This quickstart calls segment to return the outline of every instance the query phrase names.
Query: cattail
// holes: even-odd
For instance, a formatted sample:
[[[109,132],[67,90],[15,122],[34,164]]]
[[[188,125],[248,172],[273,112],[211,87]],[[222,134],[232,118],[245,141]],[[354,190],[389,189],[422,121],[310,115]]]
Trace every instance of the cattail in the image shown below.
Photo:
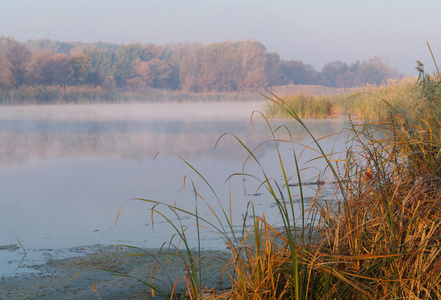
[[[398,114],[398,118],[400,121],[402,127],[404,131],[404,132],[408,134],[407,126],[406,125],[404,121],[404,117],[400,114]]]
[[[362,177],[363,179],[366,183],[370,181],[373,177],[373,171],[372,167],[368,167]]]

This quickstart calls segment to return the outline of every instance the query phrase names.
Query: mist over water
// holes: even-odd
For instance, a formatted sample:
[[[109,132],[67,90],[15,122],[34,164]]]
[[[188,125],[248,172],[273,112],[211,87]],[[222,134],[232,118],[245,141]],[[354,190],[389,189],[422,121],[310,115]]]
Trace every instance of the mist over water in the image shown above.
[[[194,180],[197,190],[213,208],[219,207],[210,190],[196,174],[177,155],[191,163],[212,185],[224,206],[228,206],[228,191],[232,190],[233,220],[239,229],[249,201],[253,201],[258,214],[265,213],[267,218],[277,220],[277,212],[266,190],[257,190],[258,183],[248,178],[244,183],[241,175],[225,182],[231,174],[239,172],[250,173],[262,178],[258,164],[249,159],[244,166],[248,154],[232,134],[241,139],[251,150],[258,147],[255,153],[267,174],[280,183],[281,177],[274,142],[264,142],[271,139],[271,133],[265,121],[256,113],[251,126],[251,115],[254,110],[263,111],[261,102],[231,103],[142,104],[30,106],[0,107],[0,246],[21,243],[30,252],[46,253],[62,249],[74,249],[78,246],[101,244],[108,245],[125,244],[149,248],[159,247],[173,235],[171,227],[156,216],[153,230],[149,203],[128,199],[143,198],[165,202],[194,211],[194,193],[182,189],[185,175]],[[316,120],[307,122],[311,130],[319,137],[340,131],[344,126],[344,120]],[[20,262],[20,250],[0,250],[0,269],[8,265],[7,273]],[[306,166],[302,174],[306,181],[315,177],[322,166],[306,164],[316,153],[303,152],[300,160]],[[292,121],[284,121],[296,141],[307,144],[311,142],[304,131]],[[226,245],[217,237],[206,232],[203,237],[203,248],[208,249],[223,249]],[[282,142],[280,149],[293,176],[292,145]],[[204,218],[214,221],[212,213],[202,205],[199,212]],[[288,135],[282,130],[276,134],[279,138],[288,139]],[[194,225],[194,220],[183,217],[184,225]],[[123,204],[118,223],[114,228],[117,212]],[[328,150],[334,145],[335,140],[324,143]],[[215,150],[216,142],[223,133],[231,133],[222,137]],[[271,121],[274,130],[280,121]],[[303,147],[296,145],[296,150],[300,153]],[[316,194],[312,187],[310,195]],[[155,153],[163,151],[155,158]]]

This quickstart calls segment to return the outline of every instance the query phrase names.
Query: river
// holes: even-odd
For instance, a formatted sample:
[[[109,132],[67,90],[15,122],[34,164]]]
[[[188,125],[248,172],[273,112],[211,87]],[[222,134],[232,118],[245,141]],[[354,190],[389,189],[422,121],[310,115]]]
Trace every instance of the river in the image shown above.
[[[250,173],[263,180],[262,167],[267,176],[284,188],[277,149],[281,152],[289,176],[294,176],[293,143],[273,142],[270,127],[262,116],[264,101],[234,103],[116,104],[24,106],[1,106],[0,112],[0,275],[6,276],[33,271],[29,267],[49,259],[79,255],[88,251],[82,246],[124,244],[148,248],[157,248],[170,239],[174,232],[171,226],[158,215],[151,216],[151,204],[131,198],[149,199],[166,203],[194,212],[196,194],[191,191],[193,182],[199,196],[198,214],[213,223],[218,222],[204,200],[221,216],[221,204],[233,222],[235,232],[239,232],[249,203],[253,203],[257,215],[264,215],[271,222],[280,222],[275,204],[267,190],[259,187],[259,181],[247,176],[238,175],[229,177],[233,173]],[[302,182],[314,181],[324,167],[323,160],[310,160],[320,154],[305,149],[301,144],[312,146],[312,141],[298,123],[291,120],[270,120],[272,130],[285,123],[296,143],[295,148],[300,160]],[[345,119],[304,121],[317,138],[341,131],[346,126]],[[226,247],[224,240],[215,234],[204,232],[201,239],[203,249],[222,249]],[[180,214],[180,219],[184,226],[190,226],[187,234],[192,247],[198,246],[194,218]],[[327,138],[322,143],[327,152],[341,150],[344,138]],[[277,138],[289,140],[289,135],[282,129],[276,133]],[[313,185],[305,188],[308,197],[314,196],[317,190]],[[237,139],[241,140],[255,155],[259,163],[250,158],[247,150]],[[179,218],[165,208],[164,214],[179,223]],[[204,181],[209,182],[219,200]],[[194,167],[203,177],[193,170],[188,164]],[[121,207],[118,222],[114,224]],[[232,207],[230,216],[230,190]],[[298,182],[295,176],[290,182]]]

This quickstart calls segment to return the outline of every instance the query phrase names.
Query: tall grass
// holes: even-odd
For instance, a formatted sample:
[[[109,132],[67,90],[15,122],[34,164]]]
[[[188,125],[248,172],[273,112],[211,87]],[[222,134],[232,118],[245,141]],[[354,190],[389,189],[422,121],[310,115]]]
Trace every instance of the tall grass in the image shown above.
[[[209,228],[221,235],[230,250],[231,258],[224,266],[231,266],[233,271],[229,273],[232,284],[225,297],[234,299],[441,299],[441,132],[438,112],[429,108],[441,98],[438,90],[439,76],[419,76],[416,86],[411,80],[398,83],[401,87],[385,86],[381,88],[371,87],[390,114],[376,113],[380,121],[358,124],[351,119],[351,126],[347,130],[348,140],[345,154],[325,153],[320,140],[315,138],[301,119],[296,107],[271,93],[266,97],[297,121],[313,140],[318,159],[325,160],[328,171],[326,181],[335,188],[333,197],[324,202],[320,197],[320,190],[311,202],[304,195],[298,154],[292,146],[294,165],[288,165],[282,158],[279,148],[281,143],[292,145],[293,140],[276,138],[278,131],[287,130],[283,125],[273,130],[267,120],[276,148],[276,160],[282,179],[276,180],[268,176],[262,166],[259,174],[233,173],[230,178],[240,177],[261,178],[258,189],[266,189],[280,215],[282,226],[276,227],[263,216],[256,215],[251,201],[246,215],[251,215],[251,225],[244,219],[241,236],[235,234],[229,207],[224,207],[211,186],[193,166],[183,160],[212,190],[217,207],[199,194],[194,184],[187,185],[195,194],[195,210],[190,212],[152,200],[142,200],[153,204],[151,213],[163,216],[177,231],[178,243],[185,244],[186,274],[189,283],[187,292],[190,299],[202,299],[202,277],[198,268],[200,245],[196,245],[196,250],[189,245],[185,234],[188,229],[175,224],[158,208],[162,205],[174,213],[189,215],[195,219],[197,235],[202,227]],[[406,95],[403,101],[411,101],[414,96],[421,105],[411,110],[406,102],[400,103],[394,98],[411,86],[410,95]],[[202,204],[208,206],[215,217],[215,223],[198,216],[198,207]],[[260,166],[259,158],[239,138],[235,137],[249,154],[248,160],[253,160]],[[301,195],[295,196],[290,189],[294,177]],[[296,203],[300,203],[301,213],[299,218],[295,213]]]
[[[31,86],[23,85],[18,88],[8,91],[0,91],[0,104],[37,104],[60,103],[72,103],[93,102],[97,102],[105,100],[113,100],[114,98],[113,93],[102,88],[103,87],[89,85],[73,86],[41,85]]]
[[[266,106],[266,114],[270,117],[290,117],[287,107],[293,109],[300,118],[324,118],[333,117],[342,114],[350,114],[360,119],[366,120],[381,119],[386,119],[391,111],[386,102],[393,106],[395,110],[403,111],[415,108],[418,104],[415,86],[417,83],[417,78],[408,77],[400,80],[391,80],[379,86],[368,84],[361,88],[349,90],[343,90],[338,93],[331,93],[327,95],[306,95],[301,93],[285,94],[279,97],[286,105],[281,106],[273,102]]]
[[[415,87],[417,79],[412,77],[408,77],[400,80],[391,80],[379,86],[371,85],[367,85],[356,93],[351,95],[339,95],[335,96],[335,100],[339,103],[343,111],[364,120],[385,120],[389,115],[397,110],[401,113],[412,110],[417,104],[417,100]],[[391,109],[390,104],[393,108],[393,110]]]
[[[311,228],[313,233],[307,244],[303,238],[293,238],[288,234],[279,242],[272,242],[275,237],[280,237],[280,229],[273,228],[263,220],[257,220],[265,230],[260,245],[253,248],[259,252],[259,256],[244,261],[254,268],[237,268],[249,274],[248,285],[262,286],[264,280],[253,280],[252,274],[263,268],[260,264],[264,263],[267,276],[276,276],[277,280],[271,279],[272,284],[277,281],[276,287],[265,285],[259,294],[252,288],[245,292],[240,281],[237,285],[238,298],[253,299],[439,299],[441,295],[441,196],[440,192],[441,182],[441,139],[440,124],[435,121],[432,111],[426,111],[424,116],[409,112],[407,116],[400,114],[389,103],[385,103],[393,113],[383,122],[365,124],[361,126],[353,125],[350,131],[352,137],[343,164],[338,161],[335,169],[328,160],[328,167],[333,169],[334,177],[341,199],[333,204],[314,201],[304,213],[309,213],[307,220],[315,220]],[[306,234],[307,227],[297,228],[285,224],[283,230],[287,233],[294,230],[301,236]],[[299,118],[282,100],[275,97],[273,101],[285,107],[294,118]],[[297,270],[298,276],[289,276],[292,269]],[[278,208],[284,215],[286,205]],[[421,120],[413,126],[411,120]]]
[[[69,103],[134,102],[173,102],[194,101],[192,102],[207,101],[227,102],[236,101],[246,101],[258,99],[258,94],[253,92],[226,92],[192,93],[179,91],[148,88],[140,90],[107,89],[100,86],[88,85],[69,86],[49,85],[23,85],[18,88],[6,91],[0,91],[0,104],[36,104]]]
[[[358,88],[336,88],[318,85],[300,85],[291,84],[283,86],[276,86],[271,88],[271,91],[279,97],[282,97],[292,95],[297,95],[318,96],[330,96],[338,94],[352,93]]]
[[[349,299],[439,299],[441,292],[440,284],[441,260],[440,244],[441,238],[440,194],[439,153],[441,137],[439,129],[428,126],[411,127],[405,124],[405,118],[401,115],[393,115],[386,122],[370,124],[367,129],[354,126],[355,144],[349,151],[344,173],[346,177],[351,179],[346,185],[348,200],[341,212],[329,217],[329,210],[321,215],[323,234],[320,244],[321,252],[321,263],[327,264],[328,271],[333,271],[331,282],[333,288],[326,293],[334,298]],[[384,137],[377,140],[372,131],[380,131]]]
[[[341,113],[341,109],[339,105],[335,102],[331,96],[309,96],[302,94],[292,96],[286,96],[282,98],[287,104],[287,108],[295,111],[300,118],[326,118],[339,115]],[[288,114],[286,110],[277,105],[268,105],[266,109],[266,114],[272,117],[288,117]]]

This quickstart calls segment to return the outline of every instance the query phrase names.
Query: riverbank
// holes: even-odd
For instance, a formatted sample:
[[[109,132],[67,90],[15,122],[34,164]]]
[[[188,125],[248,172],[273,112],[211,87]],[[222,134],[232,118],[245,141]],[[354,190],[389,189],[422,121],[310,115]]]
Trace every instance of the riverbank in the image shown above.
[[[151,88],[147,88],[135,91],[119,89],[106,89],[99,86],[87,85],[74,86],[44,85],[37,85],[33,86],[23,85],[18,88],[7,91],[0,91],[0,104],[18,105],[25,104],[59,104],[88,103],[92,104],[105,103],[131,103],[135,102],[148,103],[156,103],[201,102],[209,101],[214,102],[233,102],[252,101],[261,97],[257,91],[230,92],[186,92],[178,90],[174,90]]]
[[[32,266],[39,271],[35,273],[1,278],[0,299],[100,299],[147,299],[152,296],[151,289],[135,278],[143,280],[150,285],[153,273],[155,278],[154,282],[157,287],[170,294],[176,281],[176,291],[181,291],[185,289],[184,273],[185,269],[181,256],[161,255],[158,249],[141,249],[121,248],[117,249],[113,246],[91,246],[82,248],[93,253],[79,257],[51,260],[44,264]],[[201,256],[203,283],[208,289],[216,287],[217,291],[229,285],[228,274],[226,273],[221,277],[222,266],[226,266],[230,257],[228,252],[218,251],[204,251]],[[119,276],[114,274],[125,275],[128,277]],[[113,274],[109,271],[119,272]],[[158,297],[154,299],[167,299]]]

